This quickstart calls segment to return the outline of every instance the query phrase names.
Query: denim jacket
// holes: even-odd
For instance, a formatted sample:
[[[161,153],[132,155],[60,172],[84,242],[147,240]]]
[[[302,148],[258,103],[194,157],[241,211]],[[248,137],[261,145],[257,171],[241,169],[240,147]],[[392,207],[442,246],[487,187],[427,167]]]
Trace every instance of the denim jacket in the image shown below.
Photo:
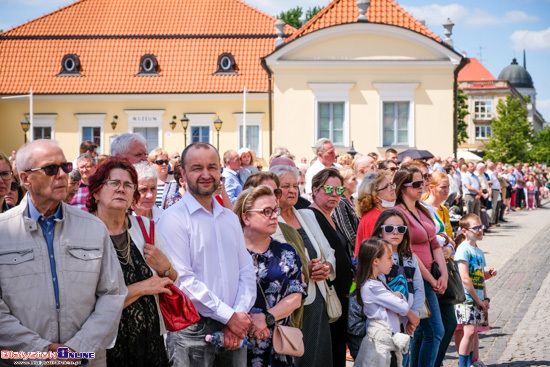
[[[29,352],[34,351],[47,351],[48,346],[53,343],[65,344],[76,352],[94,352],[97,356],[87,366],[102,366],[106,364],[106,349],[114,346],[120,318],[127,291],[122,272],[106,227],[100,220],[83,211],[61,202],[63,215],[56,223],[53,245],[58,277],[60,308],[56,306],[47,246],[40,225],[28,216],[28,200],[23,200],[20,205],[0,215],[0,349]]]

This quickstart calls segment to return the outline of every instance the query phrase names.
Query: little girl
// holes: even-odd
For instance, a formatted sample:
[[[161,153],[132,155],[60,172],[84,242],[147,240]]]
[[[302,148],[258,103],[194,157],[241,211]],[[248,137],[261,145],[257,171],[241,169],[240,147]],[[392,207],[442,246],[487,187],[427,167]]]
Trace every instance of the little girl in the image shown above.
[[[240,181],[244,185],[249,176],[255,173],[259,172],[257,168],[253,166],[255,158],[255,152],[247,148],[241,148],[238,152],[241,162],[241,167],[237,173]]]
[[[401,212],[393,209],[388,209],[380,215],[374,226],[373,235],[383,239],[391,244],[393,263],[391,271],[386,275],[381,275],[380,278],[394,291],[402,293],[404,297],[411,306],[411,310],[406,317],[400,317],[400,327],[402,332],[412,335],[419,323],[419,319],[420,311],[423,306],[425,301],[424,286],[417,259],[412,253],[410,246],[410,236],[408,231],[406,219]],[[403,354],[403,366],[409,366],[409,353]]]
[[[527,195],[527,202],[528,210],[532,210],[536,207],[534,205],[535,199],[535,190],[534,179],[532,175],[529,175],[526,183]]]
[[[363,341],[357,358],[356,365],[366,365],[375,361],[380,361],[390,358],[389,350],[386,355],[380,354],[380,350],[384,350],[384,346],[391,343],[391,334],[401,333],[399,315],[407,316],[410,311],[408,303],[400,292],[392,292],[378,277],[382,274],[387,274],[391,271],[393,263],[391,247],[387,241],[377,238],[371,238],[361,242],[358,258],[357,281],[357,287],[352,296],[356,295],[358,303],[363,307],[363,311],[369,320],[367,334]],[[384,323],[374,321],[383,321],[391,329],[390,340],[379,340]],[[401,354],[392,352],[391,359],[401,364]],[[406,348],[399,346],[402,351],[408,349],[408,335]]]

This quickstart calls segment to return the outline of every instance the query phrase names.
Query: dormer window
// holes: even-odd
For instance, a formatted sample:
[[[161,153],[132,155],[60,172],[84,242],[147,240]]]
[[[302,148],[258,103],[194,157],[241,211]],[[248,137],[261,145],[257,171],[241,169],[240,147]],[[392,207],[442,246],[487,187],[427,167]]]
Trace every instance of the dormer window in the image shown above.
[[[80,72],[81,68],[80,60],[77,54],[66,54],[62,60],[62,67],[60,73],[56,76],[81,76]]]
[[[237,75],[237,71],[238,69],[234,57],[231,53],[222,53],[218,58],[217,67],[217,71],[212,75]]]
[[[140,62],[139,73],[136,75],[158,75],[159,67],[157,59],[154,55],[150,54],[145,54],[147,55],[142,56]]]

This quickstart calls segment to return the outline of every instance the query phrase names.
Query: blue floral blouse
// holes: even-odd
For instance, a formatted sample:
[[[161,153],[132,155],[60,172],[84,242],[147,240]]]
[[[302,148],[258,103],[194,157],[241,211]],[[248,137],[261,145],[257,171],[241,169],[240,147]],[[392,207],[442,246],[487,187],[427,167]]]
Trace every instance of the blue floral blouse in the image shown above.
[[[258,313],[265,312],[291,293],[302,293],[302,297],[306,296],[306,285],[302,279],[302,264],[294,248],[288,244],[272,239],[267,251],[263,253],[256,253],[249,251],[253,259],[257,280],[263,291],[257,288],[257,297],[250,313]],[[272,340],[273,330],[271,330],[271,338],[264,340],[257,340],[251,337],[247,358],[247,365],[254,367],[281,366],[294,366],[293,357],[275,353],[272,347]],[[288,326],[290,315],[286,318],[276,323]]]

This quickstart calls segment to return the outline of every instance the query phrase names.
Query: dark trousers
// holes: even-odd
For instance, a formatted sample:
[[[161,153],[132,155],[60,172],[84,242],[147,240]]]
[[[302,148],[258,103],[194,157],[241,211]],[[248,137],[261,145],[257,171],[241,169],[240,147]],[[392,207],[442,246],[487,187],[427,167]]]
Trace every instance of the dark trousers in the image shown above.
[[[515,207],[518,208],[522,208],[522,201],[525,200],[524,193],[524,189],[522,188],[517,188],[516,190]]]

